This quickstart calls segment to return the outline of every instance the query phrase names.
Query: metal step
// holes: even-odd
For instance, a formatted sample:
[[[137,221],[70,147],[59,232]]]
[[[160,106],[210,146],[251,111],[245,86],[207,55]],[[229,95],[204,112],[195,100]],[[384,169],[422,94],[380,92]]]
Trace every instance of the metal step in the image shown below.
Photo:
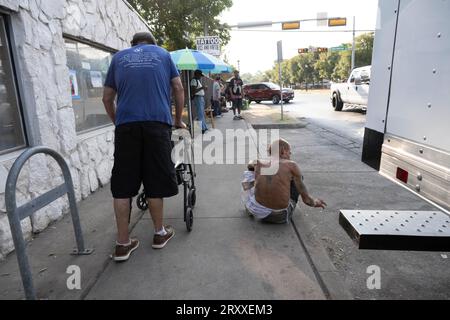
[[[399,250],[426,251],[450,251],[450,216],[440,211],[409,211],[377,210],[340,210],[339,222],[349,235],[353,239],[358,243],[360,249]]]

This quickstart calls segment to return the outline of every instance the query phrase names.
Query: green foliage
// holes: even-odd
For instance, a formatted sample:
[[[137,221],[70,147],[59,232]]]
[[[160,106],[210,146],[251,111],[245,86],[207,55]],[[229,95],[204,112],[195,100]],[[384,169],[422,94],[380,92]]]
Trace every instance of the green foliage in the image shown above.
[[[341,58],[340,54],[336,52],[329,52],[327,53],[322,53],[319,55],[319,59],[316,61],[314,66],[318,73],[319,79],[333,79],[335,68]]]
[[[351,50],[345,51],[321,53],[305,53],[294,57],[282,63],[282,76],[285,85],[293,85],[303,83],[316,83],[325,80],[331,80],[336,82],[345,81],[348,77],[351,70]],[[373,33],[369,33],[358,36],[355,40],[356,49],[355,56],[355,67],[359,67],[371,64],[374,35]],[[265,72],[257,72],[258,78],[265,74],[264,80],[279,83],[279,69],[278,64],[275,64],[272,69]],[[247,77],[251,79],[257,78],[249,74]],[[351,44],[345,44],[350,48]]]
[[[164,46],[169,51],[185,48],[195,48],[194,42],[196,37],[204,35],[205,30],[205,26],[207,26],[208,35],[215,35],[220,37],[222,41],[222,45],[226,45],[230,39],[229,28],[225,25],[220,23],[218,16],[226,9],[232,7],[232,0],[127,0],[148,23],[152,32],[160,45]]]
[[[374,33],[367,33],[369,34],[364,34],[356,38],[355,67],[360,67],[368,65],[370,65],[372,60],[372,56],[374,37]]]
[[[352,55],[351,51],[344,51],[339,53],[340,57],[334,69],[333,76],[332,74],[332,79],[335,81],[341,82],[347,79],[351,71],[351,55]]]

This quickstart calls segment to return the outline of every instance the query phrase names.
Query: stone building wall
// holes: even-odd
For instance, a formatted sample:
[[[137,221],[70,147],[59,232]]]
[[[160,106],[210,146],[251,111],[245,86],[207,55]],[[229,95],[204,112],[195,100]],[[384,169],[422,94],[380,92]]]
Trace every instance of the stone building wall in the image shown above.
[[[25,123],[30,145],[44,145],[58,151],[66,160],[70,167],[78,202],[109,182],[113,159],[114,127],[110,126],[84,134],[77,135],[75,128],[75,119],[72,103],[64,39],[66,35],[118,50],[128,47],[133,34],[142,31],[148,31],[148,28],[139,16],[122,0],[0,0],[0,8],[10,16],[12,27],[11,37],[14,44],[16,71],[19,75],[19,83]],[[63,182],[59,168],[55,161],[45,155],[38,155],[31,158],[25,166],[20,176],[17,189],[18,205],[22,204],[55,187]],[[13,163],[23,150],[6,155],[0,156],[0,260],[14,249],[6,213],[4,196],[6,177]],[[43,230],[52,222],[61,218],[68,210],[68,201],[62,198],[32,215],[30,219],[23,220],[22,224],[24,233],[28,239],[35,233]]]

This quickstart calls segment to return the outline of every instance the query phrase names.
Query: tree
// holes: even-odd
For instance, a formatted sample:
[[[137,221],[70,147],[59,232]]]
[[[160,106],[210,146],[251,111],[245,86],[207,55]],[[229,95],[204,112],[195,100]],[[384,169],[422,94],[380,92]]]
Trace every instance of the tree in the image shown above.
[[[360,67],[368,65],[371,65],[372,59],[372,55],[374,39],[374,33],[368,33],[358,36],[355,40],[356,44],[355,61],[355,67]]]
[[[347,79],[351,70],[351,51],[344,51],[339,53],[339,60],[335,68],[332,76],[332,80],[340,82],[341,81],[343,81]]]
[[[220,37],[223,45],[226,45],[230,39],[229,27],[221,23],[217,17],[226,9],[232,7],[232,0],[129,0],[129,2],[136,10],[148,23],[153,34],[157,40],[158,44],[163,46],[170,51],[184,48],[186,47],[193,48],[195,37],[204,35],[205,29],[207,29],[208,35],[215,35]]]
[[[282,63],[282,74],[284,83],[293,85],[297,85],[303,83],[313,83],[321,81],[325,79],[339,82],[347,79],[351,70],[351,50],[345,50],[347,51],[320,53],[316,52],[311,52],[298,55]],[[355,66],[359,67],[371,64],[374,37],[374,33],[369,33],[358,36],[355,40],[356,49]],[[264,79],[254,82],[269,81],[279,83],[279,73],[278,64],[275,64],[273,68],[263,73],[259,73],[262,77],[257,77]],[[346,46],[350,48],[351,44],[342,44],[342,46]]]
[[[290,78],[291,80],[289,60],[286,60],[281,63],[281,72],[282,76],[283,84],[287,84],[291,83]],[[271,75],[272,81],[278,84],[280,83],[280,76],[279,65],[277,62],[273,67],[271,71]]]
[[[255,79],[256,76],[250,73],[243,73],[241,76],[241,78],[245,84],[247,84],[251,83],[256,82]]]
[[[333,75],[334,70],[339,61],[340,57],[338,53],[336,52],[330,52],[326,53],[322,53],[319,55],[319,59],[315,62],[315,67],[318,72],[319,78],[321,80],[328,79],[326,80],[331,80]]]

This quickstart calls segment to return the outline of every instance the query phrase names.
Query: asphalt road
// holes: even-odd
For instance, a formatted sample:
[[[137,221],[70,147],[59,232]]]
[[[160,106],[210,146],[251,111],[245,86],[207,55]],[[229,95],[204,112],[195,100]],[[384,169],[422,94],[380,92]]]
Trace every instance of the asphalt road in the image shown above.
[[[364,134],[364,129],[366,121],[366,114],[362,108],[349,106],[345,106],[341,112],[335,112],[331,105],[328,91],[322,91],[311,93],[306,93],[303,91],[296,91],[294,100],[287,104],[285,104],[283,108],[287,115],[298,118],[303,118],[308,122],[329,130],[337,134],[345,137],[362,145]],[[268,101],[261,103],[270,106],[280,109],[280,105],[274,105]]]

